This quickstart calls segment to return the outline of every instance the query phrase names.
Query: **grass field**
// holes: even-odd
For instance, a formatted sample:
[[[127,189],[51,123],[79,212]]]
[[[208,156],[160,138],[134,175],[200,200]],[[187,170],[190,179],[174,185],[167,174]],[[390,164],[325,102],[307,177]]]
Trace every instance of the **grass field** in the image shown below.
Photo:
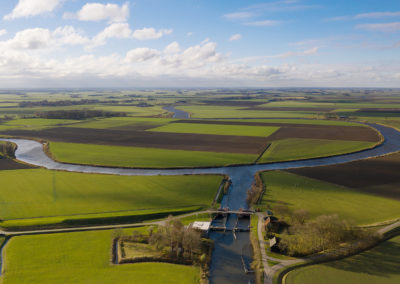
[[[27,218],[53,216],[65,216],[77,214],[110,213],[115,212],[117,216],[119,212],[138,210],[138,214],[145,209],[159,210],[193,206],[208,207],[211,203],[222,180],[222,176],[126,176],[91,174],[51,171],[41,169],[31,170],[0,171],[0,178],[2,182],[0,198],[1,205],[0,212],[0,218],[6,220],[20,218]]]
[[[276,118],[312,118],[316,116],[311,113],[299,111],[297,112],[273,111],[257,110],[242,110],[238,107],[212,106],[197,105],[193,106],[180,106],[176,108],[191,113],[191,118],[256,118],[269,118],[267,117]]]
[[[173,123],[167,125],[155,128],[149,129],[148,131],[164,132],[185,133],[210,134],[223,135],[246,136],[257,136],[266,137],[270,135],[280,128],[279,127],[265,126],[256,126],[234,125],[202,124],[198,123],[194,124],[186,123]]]
[[[258,162],[263,163],[281,161],[295,160],[329,156],[334,155],[338,155],[353,152],[372,147],[376,144],[372,142],[350,141],[315,139],[309,139],[292,138],[275,141],[273,142]]]
[[[283,123],[288,124],[296,124],[315,125],[325,125],[346,126],[360,126],[360,124],[351,122],[337,120],[309,119],[233,119],[231,120],[227,119],[222,121],[226,121],[247,122],[256,122],[271,123],[275,123],[279,124]]]
[[[58,119],[42,119],[36,118],[38,119],[17,119],[8,121],[3,124],[0,124],[0,131],[2,130],[17,129],[22,129],[37,130],[52,127],[77,123],[78,121],[74,120]]]
[[[325,214],[337,214],[342,218],[353,221],[357,224],[369,224],[382,221],[395,219],[400,217],[400,202],[385,198],[366,194],[344,187],[312,179],[281,171],[272,171],[262,173],[262,177],[267,189],[262,200],[262,205],[273,206],[279,202],[283,202],[293,209],[307,209],[313,217]]]
[[[50,148],[51,152],[55,159],[64,162],[70,163],[87,164],[108,166],[131,167],[165,168],[172,167],[190,167],[213,166],[219,166],[233,164],[253,163],[258,155],[248,154],[224,153],[196,151],[174,150],[152,148],[117,146],[99,145],[72,143],[50,142]]]
[[[387,241],[372,249],[355,256],[347,258],[342,260],[319,265],[315,265],[297,269],[288,273],[285,283],[288,284],[327,284],[331,283],[356,284],[362,284],[366,283],[373,284],[394,284],[400,282],[400,236]]]
[[[4,283],[95,283],[141,283],[145,284],[160,283],[199,283],[200,269],[196,267],[161,263],[144,263],[117,265],[112,265],[110,261],[111,257],[112,231],[95,231],[89,232],[68,233],[45,235],[13,237],[5,248],[5,273],[2,277]]]

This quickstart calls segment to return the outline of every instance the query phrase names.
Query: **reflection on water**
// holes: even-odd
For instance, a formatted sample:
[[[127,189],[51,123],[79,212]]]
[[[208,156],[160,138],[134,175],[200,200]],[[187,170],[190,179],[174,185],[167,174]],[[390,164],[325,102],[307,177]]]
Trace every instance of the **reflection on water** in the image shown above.
[[[173,118],[184,119],[188,119],[190,118],[190,114],[187,112],[177,109],[173,106],[165,106],[167,107],[163,107],[163,109],[173,113]]]

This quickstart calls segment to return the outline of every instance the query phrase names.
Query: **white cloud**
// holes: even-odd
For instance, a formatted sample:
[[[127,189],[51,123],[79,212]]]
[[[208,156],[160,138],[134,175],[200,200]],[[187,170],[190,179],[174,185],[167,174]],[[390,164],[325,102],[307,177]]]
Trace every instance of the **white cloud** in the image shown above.
[[[254,16],[253,13],[249,12],[237,12],[233,13],[225,14],[223,17],[229,20],[241,20],[250,18]]]
[[[397,12],[376,12],[357,14],[359,15],[354,16],[354,18],[359,19],[376,18],[394,17],[398,17],[400,16],[400,12],[399,11]]]
[[[5,29],[0,29],[0,36],[6,35],[7,34],[7,30]]]
[[[18,3],[10,14],[5,15],[2,19],[8,20],[12,20],[17,18],[34,16],[53,11],[59,4],[63,2],[63,0],[19,0]]]
[[[174,41],[164,48],[164,53],[168,54],[172,54],[177,53],[181,51],[180,46],[178,42]]]
[[[109,3],[105,4],[97,3],[86,3],[77,13],[67,13],[69,12],[64,13],[64,18],[69,19],[77,19],[83,21],[96,21],[107,20],[111,22],[121,22],[125,21],[129,16],[129,6],[127,2],[121,6],[114,4]]]
[[[126,38],[124,39],[130,38],[132,34],[132,30],[130,28],[128,23],[113,23],[107,27],[93,38],[93,46],[102,45],[106,43],[106,39],[111,38]]]
[[[139,40],[145,40],[156,39],[160,38],[165,35],[171,34],[172,33],[172,29],[164,29],[158,30],[158,31],[153,28],[142,28],[144,29],[139,29],[135,30],[132,34],[132,37]]]
[[[272,20],[261,20],[263,21],[258,21],[248,22],[244,23],[244,25],[249,26],[255,26],[259,27],[264,26],[276,26],[282,23],[280,21]]]
[[[153,59],[159,56],[160,54],[161,53],[157,50],[148,48],[137,48],[127,52],[126,57],[126,61],[129,62],[142,62],[147,61],[151,59]]]
[[[236,41],[241,39],[242,37],[242,35],[240,34],[236,34],[232,35],[229,39],[229,41]]]
[[[42,28],[37,28],[27,29],[17,32],[13,38],[6,41],[0,42],[0,46],[5,47],[16,49],[29,50],[38,50],[45,49],[58,48],[65,45],[81,45],[88,44],[90,40],[79,33],[74,27],[68,26],[56,28],[53,32],[48,29]]]
[[[356,26],[356,29],[360,29],[364,30],[382,32],[395,32],[400,31],[400,22],[393,22],[389,23],[382,23],[364,24],[360,24]]]

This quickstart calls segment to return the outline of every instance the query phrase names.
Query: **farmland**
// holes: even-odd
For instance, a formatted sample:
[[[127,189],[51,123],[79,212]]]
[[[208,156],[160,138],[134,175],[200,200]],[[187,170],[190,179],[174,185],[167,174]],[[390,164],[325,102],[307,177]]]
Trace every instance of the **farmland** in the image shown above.
[[[86,215],[93,218],[106,216],[133,215],[147,214],[176,209],[192,211],[208,207],[211,203],[221,181],[223,177],[217,176],[155,176],[151,177],[141,176],[123,176],[61,172],[36,169],[30,170],[0,171],[0,177],[2,181],[1,210],[1,218],[10,225],[14,219],[33,219],[30,223],[41,222],[40,218],[55,217],[62,217],[67,220],[70,215]]]
[[[382,221],[395,219],[399,217],[400,207],[400,203],[397,201],[364,193],[349,188],[320,181],[286,172],[276,171],[262,173],[262,178],[267,188],[267,190],[263,197],[261,205],[272,206],[282,203],[288,205],[292,209],[304,209],[309,211],[312,217],[320,215],[338,214],[342,218],[356,222],[358,224],[368,224]]]
[[[212,165],[217,166],[221,166],[233,164],[249,164],[255,161],[258,155],[250,154],[241,154],[217,152],[177,150],[170,150],[154,148],[115,146],[54,142],[50,142],[50,149],[53,156],[56,160],[69,163],[124,167],[155,168],[198,167],[204,167]]]
[[[135,283],[153,283],[163,279],[162,283],[195,283],[199,281],[200,272],[199,268],[190,266],[161,263],[142,263],[118,265],[111,265],[111,259],[112,231],[93,231],[89,232],[68,233],[32,236],[24,236],[12,238],[5,248],[6,259],[4,268],[6,272],[3,277],[4,283],[53,283],[57,282],[68,283],[122,283],[128,281]]]
[[[259,163],[283,161],[296,160],[320,157],[343,154],[353,152],[372,147],[376,144],[372,142],[350,141],[315,139],[307,139],[293,138],[291,139],[285,139],[274,141],[268,149],[258,161]]]
[[[303,268],[296,269],[288,274],[284,282],[290,284],[294,283],[298,284],[315,283],[347,283],[355,284],[370,283],[384,283],[391,284],[398,283],[400,279],[399,265],[400,261],[400,235],[381,244],[374,248],[360,254],[345,259],[324,264],[308,266]]]

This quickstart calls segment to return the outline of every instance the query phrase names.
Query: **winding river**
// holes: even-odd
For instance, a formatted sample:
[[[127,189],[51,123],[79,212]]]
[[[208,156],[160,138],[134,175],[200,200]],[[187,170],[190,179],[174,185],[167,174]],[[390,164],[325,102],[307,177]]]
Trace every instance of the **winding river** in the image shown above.
[[[265,164],[221,167],[186,169],[129,169],[105,167],[87,166],[59,163],[49,158],[43,151],[43,145],[35,141],[22,139],[0,139],[0,140],[14,142],[18,147],[16,153],[16,158],[21,161],[48,169],[87,173],[95,173],[125,175],[172,175],[195,174],[225,174],[231,177],[232,183],[229,193],[222,201],[222,207],[228,207],[233,210],[241,208],[247,208],[246,201],[246,191],[251,186],[256,172],[268,170],[280,170],[284,169],[339,164],[400,151],[400,132],[388,127],[374,124],[368,124],[375,128],[384,136],[385,140],[382,144],[373,149],[363,151],[355,153],[323,158],[296,161]],[[244,273],[242,261],[242,254],[250,263],[251,257],[249,246],[249,233],[238,233],[234,236],[232,232],[212,232],[210,237],[215,240],[215,244],[210,271],[210,283],[248,283],[253,280],[253,275]],[[231,216],[227,223],[236,222],[235,216]]]

